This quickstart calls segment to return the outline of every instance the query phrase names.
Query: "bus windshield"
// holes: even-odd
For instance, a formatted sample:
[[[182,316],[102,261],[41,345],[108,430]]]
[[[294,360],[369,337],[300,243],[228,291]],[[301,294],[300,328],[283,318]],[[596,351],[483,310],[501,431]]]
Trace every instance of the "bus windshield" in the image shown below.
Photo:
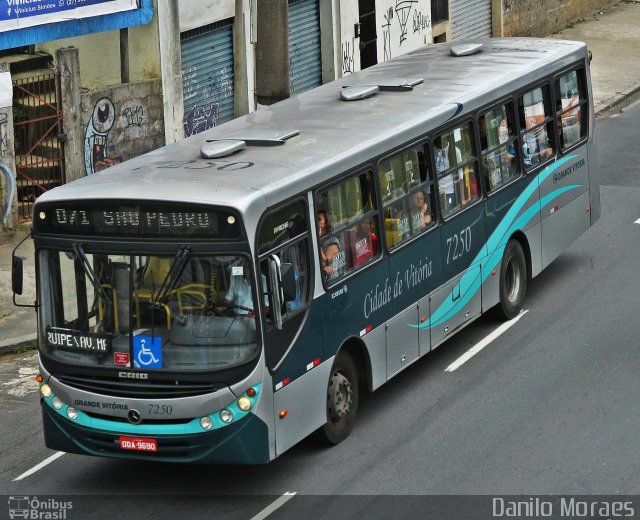
[[[252,360],[258,352],[254,290],[249,260],[242,256],[192,255],[187,247],[182,247],[173,255],[123,255],[92,252],[75,243],[69,251],[41,250],[39,254],[43,353],[57,361],[73,365],[149,369],[172,371],[210,371],[228,368]]]

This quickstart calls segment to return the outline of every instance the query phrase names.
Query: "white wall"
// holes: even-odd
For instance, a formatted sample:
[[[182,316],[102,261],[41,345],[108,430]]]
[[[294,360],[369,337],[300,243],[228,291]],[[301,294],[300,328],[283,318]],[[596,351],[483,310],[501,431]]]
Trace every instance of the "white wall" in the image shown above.
[[[432,42],[431,5],[430,0],[376,0],[376,25],[378,62],[382,62],[420,47]],[[351,0],[342,0],[340,4],[341,41],[340,60],[342,67],[342,74],[345,75],[360,70],[359,43],[359,38],[355,38],[354,25],[359,22],[358,2]]]
[[[179,22],[180,32],[183,32],[200,27],[222,20],[235,17],[235,4],[234,0],[178,0]]]

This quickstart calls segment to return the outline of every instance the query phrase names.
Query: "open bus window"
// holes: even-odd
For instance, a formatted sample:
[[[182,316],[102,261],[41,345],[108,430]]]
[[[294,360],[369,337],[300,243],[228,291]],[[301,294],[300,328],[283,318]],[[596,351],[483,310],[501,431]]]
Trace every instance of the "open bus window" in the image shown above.
[[[526,93],[520,98],[519,113],[521,126],[523,130],[521,134],[521,146],[523,162],[526,170],[534,169],[537,165],[545,162],[554,155],[553,134],[553,119],[550,107],[549,89],[547,85],[543,85]]]
[[[478,119],[478,125],[481,145],[482,163],[483,173],[488,191],[494,191],[519,176],[520,170],[518,158],[517,141],[515,130],[514,112],[512,102],[496,107],[480,115]]]
[[[388,248],[392,248],[403,242],[421,233],[431,225],[435,220],[432,180],[429,170],[425,152],[423,147],[413,147],[380,162],[378,169],[378,177],[382,195],[385,238]]]
[[[568,73],[558,78],[555,83],[556,107],[556,117],[558,133],[559,145],[562,150],[569,148],[586,137],[587,122],[587,107],[586,84],[584,78],[584,70],[580,69]]]
[[[321,272],[325,281],[330,284],[377,257],[379,250],[378,242],[379,230],[378,214],[375,205],[375,190],[372,171],[367,171],[349,178],[318,193],[316,215],[318,227]]]
[[[267,216],[260,228],[258,242],[258,251],[261,256],[260,268],[263,279],[263,289],[264,299],[267,310],[267,320],[271,321],[272,317],[269,309],[271,304],[268,300],[271,289],[268,278],[268,267],[263,255],[276,255],[282,264],[288,264],[293,273],[295,296],[284,304],[281,313],[284,320],[305,306],[308,300],[309,278],[308,234],[307,207],[304,201],[299,200],[273,212]]]
[[[246,362],[258,354],[255,314],[254,280],[248,259],[241,256],[191,256],[186,248],[179,248],[175,255],[112,255],[83,252],[88,264],[83,268],[78,256],[70,252],[42,250],[40,256],[41,325],[44,339],[42,352],[58,361],[70,364],[189,371],[216,370]]]
[[[439,195],[443,215],[448,216],[459,211],[469,204],[477,200],[480,196],[473,129],[472,123],[468,122],[434,138],[434,153]]]

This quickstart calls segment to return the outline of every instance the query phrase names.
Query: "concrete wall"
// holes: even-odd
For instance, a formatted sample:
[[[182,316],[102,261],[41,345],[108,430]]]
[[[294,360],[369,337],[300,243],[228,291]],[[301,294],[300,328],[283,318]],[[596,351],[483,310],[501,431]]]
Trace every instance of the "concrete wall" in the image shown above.
[[[36,45],[36,50],[46,52],[54,56],[57,49],[70,46],[77,47],[80,51],[80,71],[83,89],[93,90],[120,83],[121,79],[120,54],[120,31],[110,31],[78,37],[52,41]],[[152,22],[146,25],[128,28],[129,50],[129,78],[130,82],[159,78],[161,74],[159,50],[158,18],[156,13]]]
[[[17,223],[17,194],[13,129],[12,94],[11,79],[7,63],[0,63],[0,185],[0,229],[3,235],[8,232],[14,233]]]
[[[86,175],[90,175],[114,165],[160,147],[164,145],[163,104],[161,80],[150,80],[144,82],[116,86],[82,95],[82,111],[81,120],[84,127],[84,158]]]
[[[571,25],[571,24],[589,17],[593,13],[620,3],[620,0],[502,0],[502,36],[536,36],[540,37],[555,33]]]

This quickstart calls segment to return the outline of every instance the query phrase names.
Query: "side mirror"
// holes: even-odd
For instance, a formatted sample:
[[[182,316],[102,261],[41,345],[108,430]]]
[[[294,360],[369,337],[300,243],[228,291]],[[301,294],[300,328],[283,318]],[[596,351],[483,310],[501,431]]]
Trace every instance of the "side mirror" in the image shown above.
[[[268,273],[271,291],[271,311],[275,326],[277,329],[282,330],[282,307],[284,303],[284,294],[283,290],[281,264],[279,257],[275,254],[268,257]]]
[[[23,258],[13,255],[12,258],[12,290],[14,294],[18,295],[22,295],[23,287]]]

